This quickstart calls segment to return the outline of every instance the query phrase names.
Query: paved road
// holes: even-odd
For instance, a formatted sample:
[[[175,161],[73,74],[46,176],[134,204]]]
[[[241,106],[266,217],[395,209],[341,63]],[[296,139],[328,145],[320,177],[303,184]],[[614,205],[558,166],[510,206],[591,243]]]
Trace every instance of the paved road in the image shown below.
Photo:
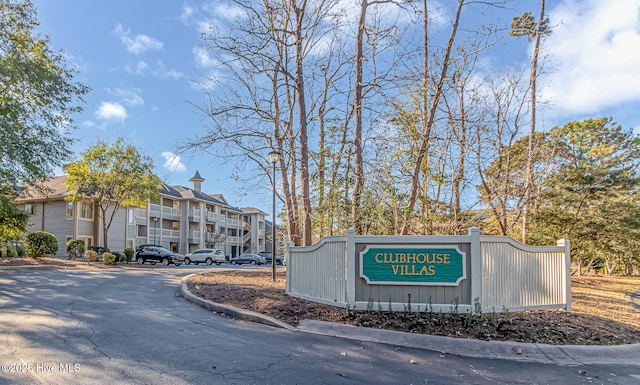
[[[598,365],[566,366],[463,357],[429,350],[353,340],[281,329],[227,318],[185,301],[178,293],[179,279],[188,274],[209,269],[202,267],[158,268],[149,269],[126,268],[109,270],[68,271],[0,271],[0,384],[352,384],[640,384],[640,365]]]

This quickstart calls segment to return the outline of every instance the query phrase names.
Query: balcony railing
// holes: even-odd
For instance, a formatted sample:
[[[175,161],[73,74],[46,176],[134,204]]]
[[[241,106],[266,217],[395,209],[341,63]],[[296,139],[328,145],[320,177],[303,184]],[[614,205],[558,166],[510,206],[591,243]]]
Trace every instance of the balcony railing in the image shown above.
[[[166,215],[180,217],[180,209],[175,208],[171,207],[162,207],[162,211],[163,215]]]
[[[236,236],[228,236],[225,241],[226,243],[231,245],[238,244],[240,243],[241,239],[240,237]]]
[[[163,216],[169,216],[180,217],[180,209],[171,207],[161,206],[157,204],[149,204],[149,217],[160,216],[161,211]],[[143,215],[146,216],[146,214]]]
[[[180,231],[176,230],[162,229],[162,235],[163,237],[180,238]]]
[[[199,242],[200,236],[200,235],[199,231],[192,231],[192,230],[187,232],[187,236],[190,242],[195,243]]]
[[[141,218],[147,218],[147,210],[145,209],[136,209],[135,212],[135,216]]]

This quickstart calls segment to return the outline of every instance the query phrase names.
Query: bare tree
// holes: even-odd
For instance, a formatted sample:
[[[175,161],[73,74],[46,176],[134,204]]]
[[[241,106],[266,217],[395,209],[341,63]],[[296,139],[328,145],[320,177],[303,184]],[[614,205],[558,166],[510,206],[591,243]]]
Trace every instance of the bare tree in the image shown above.
[[[281,177],[281,197],[286,209],[289,239],[298,244],[310,244],[312,231],[309,176],[308,120],[305,63],[316,42],[320,27],[336,3],[335,0],[322,0],[311,2],[294,0],[277,2],[266,0],[259,4],[243,0],[238,0],[234,2],[244,14],[230,29],[214,28],[203,36],[207,51],[225,67],[225,79],[217,84],[216,93],[209,93],[209,105],[200,108],[207,118],[207,133],[183,145],[181,150],[196,149],[206,150],[214,146],[218,149],[217,154],[236,161],[239,157],[252,162],[242,162],[239,167],[254,167],[270,179],[270,163],[265,157],[269,151],[275,149],[283,155],[282,160],[278,165]]]
[[[513,226],[517,224],[521,215],[522,202],[524,198],[524,184],[521,151],[518,155],[514,150],[517,139],[522,136],[522,120],[526,114],[526,87],[521,85],[522,73],[508,73],[498,78],[487,80],[485,101],[487,112],[483,130],[477,130],[476,163],[477,171],[480,179],[479,190],[481,201],[487,205],[493,218],[485,230],[490,234],[492,226],[501,235],[509,235]]]
[[[520,17],[515,17],[512,26],[512,36],[521,36],[525,35],[534,40],[534,47],[531,62],[529,82],[530,100],[530,123],[528,147],[528,155],[526,175],[526,184],[525,189],[526,195],[523,203],[522,216],[522,242],[527,243],[529,223],[529,216],[530,208],[533,198],[534,189],[533,174],[534,161],[533,160],[535,148],[534,147],[534,142],[536,127],[536,99],[537,93],[536,82],[538,75],[538,59],[540,48],[541,37],[549,33],[548,20],[545,16],[545,0],[540,0],[540,8],[539,17],[537,23],[532,17],[530,12],[525,13]]]
[[[409,229],[411,214],[413,212],[418,195],[420,183],[420,174],[429,146],[431,138],[431,133],[435,120],[436,114],[443,91],[444,83],[446,80],[450,62],[450,58],[460,21],[460,19],[465,0],[458,0],[456,11],[450,35],[446,46],[440,74],[436,82],[434,93],[430,103],[429,112],[423,124],[421,136],[421,141],[414,164],[414,169],[411,178],[411,184],[407,206],[404,217],[401,234],[406,235]],[[426,46],[427,41],[423,42]],[[428,97],[425,93],[424,98]]]

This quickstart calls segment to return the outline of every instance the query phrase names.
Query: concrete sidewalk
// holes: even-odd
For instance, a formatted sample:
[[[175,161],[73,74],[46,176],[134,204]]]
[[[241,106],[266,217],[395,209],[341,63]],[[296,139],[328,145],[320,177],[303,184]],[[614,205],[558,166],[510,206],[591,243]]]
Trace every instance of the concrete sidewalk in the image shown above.
[[[182,279],[180,290],[185,299],[213,311],[226,314],[237,318],[283,328],[294,331],[332,336],[348,339],[428,350],[465,357],[499,359],[526,362],[546,363],[567,366],[576,366],[585,364],[624,365],[640,366],[640,344],[607,346],[567,345],[554,345],[493,341],[486,341],[409,333],[359,327],[312,320],[303,320],[296,328],[270,317],[254,312],[223,305],[206,300],[189,292],[186,281],[188,276]]]
[[[633,306],[636,311],[640,313],[640,289],[633,292],[629,293],[625,296],[625,299]]]

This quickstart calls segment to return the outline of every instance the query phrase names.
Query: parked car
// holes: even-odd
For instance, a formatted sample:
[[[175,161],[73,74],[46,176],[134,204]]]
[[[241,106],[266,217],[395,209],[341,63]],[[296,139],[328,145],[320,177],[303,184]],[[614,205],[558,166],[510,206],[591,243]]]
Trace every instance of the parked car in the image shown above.
[[[270,253],[263,252],[261,253],[257,253],[261,256],[265,257],[266,263],[267,264],[271,264],[272,262],[272,254]],[[276,264],[281,266],[284,265],[284,256],[276,256]]]
[[[225,254],[219,249],[198,249],[193,252],[185,255],[184,259],[184,263],[188,265],[192,262],[197,265],[202,262],[208,265],[214,264],[219,265],[226,262]]]
[[[139,264],[143,264],[148,261],[153,265],[159,262],[166,266],[173,263],[175,266],[179,266],[183,263],[184,257],[183,255],[173,252],[165,248],[156,246],[147,246],[136,252],[136,259]]]
[[[158,247],[163,247],[162,245],[152,244],[142,244],[137,246],[136,245],[135,251],[136,253],[142,250],[143,248],[151,246]]]
[[[242,255],[232,258],[231,257],[230,263],[235,265],[236,264],[240,265],[245,264],[262,265],[266,264],[266,258],[257,254],[242,254]]]

